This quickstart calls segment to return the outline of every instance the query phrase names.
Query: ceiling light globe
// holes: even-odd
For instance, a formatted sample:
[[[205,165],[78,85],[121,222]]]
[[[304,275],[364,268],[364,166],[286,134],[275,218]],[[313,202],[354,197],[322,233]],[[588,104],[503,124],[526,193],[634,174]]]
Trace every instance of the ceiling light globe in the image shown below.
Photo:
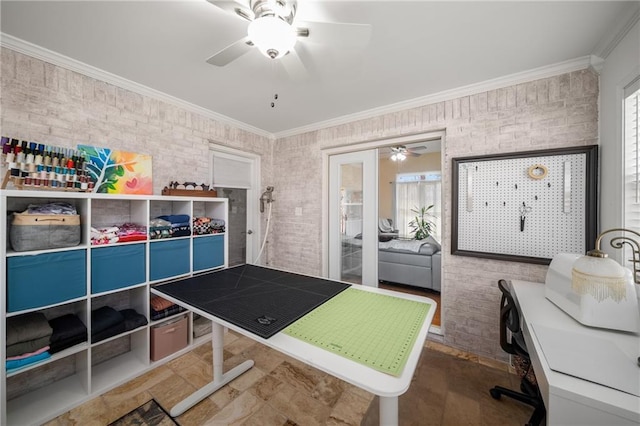
[[[266,16],[255,19],[249,24],[248,31],[249,38],[258,49],[266,56],[272,59],[277,59],[287,54],[295,46],[297,35],[295,29],[286,22],[279,18],[272,16]]]

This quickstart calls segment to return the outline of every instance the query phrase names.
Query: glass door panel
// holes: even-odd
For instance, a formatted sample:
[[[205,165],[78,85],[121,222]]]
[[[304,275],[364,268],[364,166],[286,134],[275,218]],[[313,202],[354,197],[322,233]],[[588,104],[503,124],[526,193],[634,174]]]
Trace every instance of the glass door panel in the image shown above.
[[[341,197],[340,204],[340,222],[342,246],[341,261],[341,280],[361,284],[362,282],[362,243],[363,214],[362,193],[363,189],[362,180],[362,163],[350,163],[340,165],[340,178],[341,176],[340,188]]]
[[[377,165],[377,155],[375,150],[330,156],[329,235],[329,278],[360,284],[377,286],[377,232],[376,227],[377,183],[375,176]]]

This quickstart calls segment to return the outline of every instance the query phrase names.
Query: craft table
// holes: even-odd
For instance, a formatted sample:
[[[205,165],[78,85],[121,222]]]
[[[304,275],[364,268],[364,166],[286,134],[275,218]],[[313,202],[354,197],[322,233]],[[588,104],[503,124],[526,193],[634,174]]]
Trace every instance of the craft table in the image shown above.
[[[182,306],[212,321],[213,381],[195,392],[170,410],[171,416],[176,417],[251,368],[254,363],[250,359],[223,373],[223,339],[225,327],[353,385],[379,396],[380,402],[380,423],[386,425],[398,425],[398,397],[408,389],[423,348],[436,307],[436,302],[428,298],[359,285],[354,285],[267,268],[250,265],[235,267],[156,286],[151,289],[153,293]],[[245,312],[240,315],[253,316],[260,327],[272,320],[279,320],[278,316],[265,312],[271,308],[267,295],[275,281],[280,300],[286,295],[302,291],[313,299],[318,293],[329,293],[305,306],[302,313],[286,324],[293,327],[297,320],[311,319],[332,301],[334,307],[359,295],[368,297],[378,295],[399,306],[403,306],[409,303],[424,306],[426,313],[412,327],[415,339],[406,349],[406,362],[397,375],[386,373],[360,363],[325,348],[312,344],[293,336],[283,329],[266,338],[246,328],[252,328],[251,321],[246,323],[250,327],[242,326],[228,313],[239,310]],[[394,341],[393,328],[378,327],[374,339]],[[251,314],[251,306],[237,304],[238,298],[258,306]],[[240,278],[234,278],[234,274],[250,281],[251,285],[241,284]],[[260,276],[267,277],[261,286],[257,281]],[[297,304],[289,303],[291,309],[296,310]],[[398,319],[385,318],[390,324]],[[282,282],[286,283],[284,291],[279,287]],[[284,305],[291,301],[281,300]]]
[[[545,297],[544,284],[513,280],[511,286],[522,317],[522,329],[535,374],[547,411],[547,425],[640,425],[640,398],[638,394],[640,379],[640,368],[637,364],[637,359],[640,354],[640,335],[584,326],[564,312]],[[599,383],[593,373],[604,372],[605,377],[613,378],[621,372],[625,381],[632,385],[629,392],[622,391],[614,380],[610,387]]]

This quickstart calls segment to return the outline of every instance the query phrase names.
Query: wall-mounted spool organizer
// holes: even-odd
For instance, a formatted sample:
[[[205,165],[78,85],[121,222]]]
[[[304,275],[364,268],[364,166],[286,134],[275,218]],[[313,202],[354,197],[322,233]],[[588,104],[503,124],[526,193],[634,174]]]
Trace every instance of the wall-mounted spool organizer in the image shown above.
[[[100,245],[91,245],[91,228],[124,223],[136,223],[148,227],[150,219],[163,215],[183,215],[221,219],[227,223],[228,199],[222,198],[163,196],[147,196],[41,191],[0,190],[0,234],[7,237],[0,247],[3,268],[1,277],[3,294],[0,298],[0,341],[7,342],[7,321],[26,315],[43,314],[47,321],[73,313],[86,326],[88,338],[41,361],[10,372],[4,369],[0,381],[0,425],[40,424],[179,355],[208,340],[208,336],[194,337],[194,315],[190,312],[176,313],[160,320],[152,320],[150,304],[150,286],[168,280],[226,267],[229,252],[226,232],[158,239],[149,239]],[[80,243],[73,246],[22,251],[15,251],[10,243],[11,213],[24,211],[30,204],[42,204],[63,201],[74,206],[80,218]],[[151,330],[180,319],[184,325],[186,314],[187,347],[156,361],[151,361]],[[106,306],[118,311],[132,310],[144,317],[144,324],[105,338],[96,332],[101,325],[91,313]],[[4,349],[0,356],[3,367],[8,357]]]

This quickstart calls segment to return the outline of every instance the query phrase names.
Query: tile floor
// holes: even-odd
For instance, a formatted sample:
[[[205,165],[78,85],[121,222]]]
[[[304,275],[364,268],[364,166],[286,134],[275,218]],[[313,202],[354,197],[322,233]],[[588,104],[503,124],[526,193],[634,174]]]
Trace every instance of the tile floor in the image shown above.
[[[377,399],[367,392],[341,381],[233,332],[228,332],[225,337],[225,371],[246,359],[254,359],[255,367],[176,419],[180,425],[261,425],[305,426],[310,425],[373,425],[378,423],[378,410]],[[510,425],[525,424],[533,409],[504,397],[501,401],[492,400],[488,391],[495,383],[518,389],[518,378],[510,372],[505,364],[461,352],[428,340],[410,389],[399,399],[400,425]],[[152,398],[168,411],[175,404],[210,380],[212,376],[212,353],[210,345],[205,344],[50,421],[45,426],[79,425],[86,426],[107,425]]]

